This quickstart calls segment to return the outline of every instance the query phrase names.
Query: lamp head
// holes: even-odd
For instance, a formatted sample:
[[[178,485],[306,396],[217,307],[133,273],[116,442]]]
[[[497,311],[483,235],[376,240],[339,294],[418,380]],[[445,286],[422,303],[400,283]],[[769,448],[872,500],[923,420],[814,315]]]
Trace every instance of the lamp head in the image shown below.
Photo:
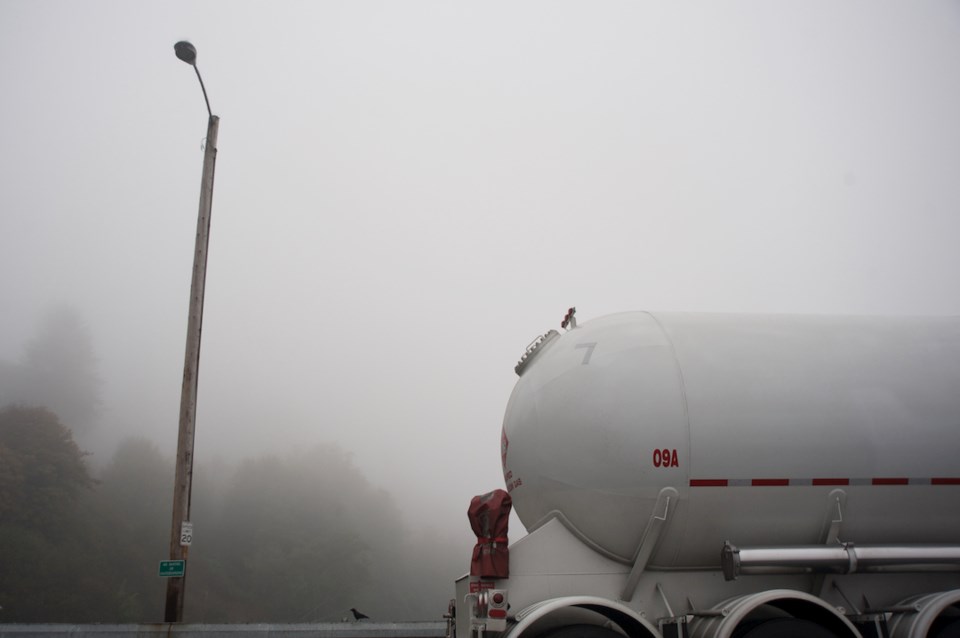
[[[181,60],[193,66],[197,65],[196,64],[197,50],[189,41],[179,41],[174,46],[176,56]]]

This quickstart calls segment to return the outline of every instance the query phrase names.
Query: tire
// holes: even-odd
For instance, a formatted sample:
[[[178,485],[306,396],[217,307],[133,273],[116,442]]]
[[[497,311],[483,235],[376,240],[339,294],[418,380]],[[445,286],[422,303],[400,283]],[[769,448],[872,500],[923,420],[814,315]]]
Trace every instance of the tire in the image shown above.
[[[777,618],[763,621],[745,623],[737,628],[734,634],[734,638],[837,638],[834,633],[811,621],[794,618]]]
[[[602,626],[581,624],[566,626],[549,632],[544,635],[544,638],[624,638],[622,634]]]
[[[941,622],[939,618],[934,624],[929,633],[930,638],[960,638],[960,619],[949,619],[945,622]]]

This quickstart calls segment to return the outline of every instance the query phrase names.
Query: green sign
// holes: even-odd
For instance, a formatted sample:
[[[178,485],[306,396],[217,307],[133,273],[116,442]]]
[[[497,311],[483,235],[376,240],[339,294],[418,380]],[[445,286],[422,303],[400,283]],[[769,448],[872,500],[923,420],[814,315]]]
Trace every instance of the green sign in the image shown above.
[[[183,577],[185,572],[185,560],[168,560],[159,562],[159,577]]]

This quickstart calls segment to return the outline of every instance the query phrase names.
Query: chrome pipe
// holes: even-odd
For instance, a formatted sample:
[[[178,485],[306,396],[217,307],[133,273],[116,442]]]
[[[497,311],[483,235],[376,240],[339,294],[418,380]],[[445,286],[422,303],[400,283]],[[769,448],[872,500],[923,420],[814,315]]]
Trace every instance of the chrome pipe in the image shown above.
[[[727,541],[721,552],[721,564],[726,581],[735,580],[738,576],[749,574],[792,573],[797,571],[847,573],[878,571],[937,571],[951,567],[960,571],[960,545],[855,546],[852,542],[834,546],[795,546],[738,548]]]

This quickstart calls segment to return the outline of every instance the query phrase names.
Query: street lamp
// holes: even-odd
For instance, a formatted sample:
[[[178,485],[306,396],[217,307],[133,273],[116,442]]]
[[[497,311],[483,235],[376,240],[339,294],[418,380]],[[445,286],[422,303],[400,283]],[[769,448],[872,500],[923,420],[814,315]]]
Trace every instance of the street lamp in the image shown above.
[[[190,517],[194,448],[197,383],[207,258],[219,117],[212,114],[204,85],[196,64],[196,48],[190,43],[182,40],[174,45],[176,56],[193,67],[200,82],[209,115],[202,176],[188,321],[183,379],[181,396],[170,546],[170,561],[183,561],[182,576],[168,578],[166,595],[165,622],[182,622],[186,573],[186,561],[192,536]]]

